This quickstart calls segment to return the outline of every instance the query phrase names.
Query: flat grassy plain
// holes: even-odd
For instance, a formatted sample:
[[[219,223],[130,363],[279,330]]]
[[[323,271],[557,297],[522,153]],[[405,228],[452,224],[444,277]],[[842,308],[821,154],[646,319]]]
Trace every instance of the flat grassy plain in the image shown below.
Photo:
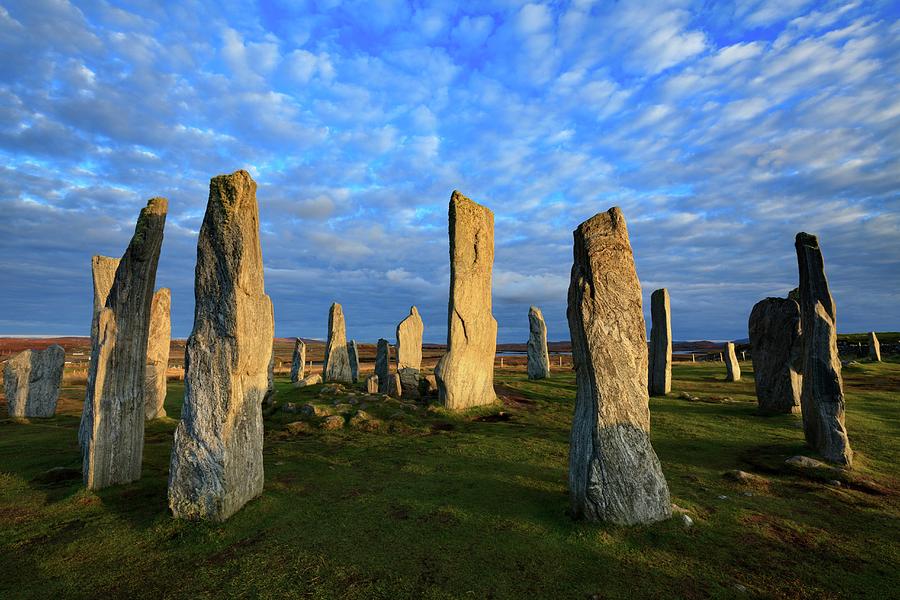
[[[407,402],[353,396],[380,425],[373,431],[339,430],[292,433],[287,425],[301,416],[278,411],[266,417],[265,492],[225,524],[173,521],[166,506],[167,469],[175,419],[148,424],[142,480],[95,493],[84,490],[75,471],[49,482],[44,474],[53,467],[81,468],[76,436],[84,385],[67,385],[55,419],[26,422],[0,419],[0,598],[212,598],[235,597],[288,598],[895,598],[900,584],[900,364],[894,359],[880,364],[863,363],[845,368],[847,423],[856,457],[855,473],[878,483],[881,492],[807,479],[783,470],[784,458],[806,453],[798,416],[757,417],[750,362],[742,363],[743,381],[728,384],[719,363],[675,364],[672,395],[651,399],[652,437],[676,504],[689,511],[695,525],[687,529],[680,520],[629,528],[572,521],[567,515],[566,481],[568,436],[575,392],[572,371],[555,373],[549,381],[529,382],[522,370],[498,370],[496,380],[502,404],[459,415]],[[319,393],[321,386],[297,390],[279,378],[277,404],[310,402],[338,411],[332,404],[352,397]],[[173,381],[165,404],[170,417],[178,418],[184,387]],[[753,472],[765,478],[751,484],[734,483],[722,475],[733,468]],[[681,391],[700,398],[698,402],[681,399]]]

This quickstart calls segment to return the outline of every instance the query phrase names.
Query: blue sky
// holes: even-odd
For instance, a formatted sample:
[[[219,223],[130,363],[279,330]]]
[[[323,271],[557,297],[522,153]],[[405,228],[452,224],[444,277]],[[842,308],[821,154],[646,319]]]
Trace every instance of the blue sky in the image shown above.
[[[277,336],[324,337],[330,302],[343,303],[350,336],[363,341],[390,337],[412,303],[420,306],[428,341],[444,341],[449,273],[446,213],[451,190],[457,189],[495,211],[494,309],[501,342],[526,340],[528,305],[542,307],[552,339],[568,339],[564,304],[572,257],[572,231],[581,221],[616,204],[626,213],[647,309],[653,288],[670,289],[675,339],[746,338],[749,309],[761,297],[786,294],[798,281],[793,236],[802,229],[820,235],[841,331],[900,330],[900,10],[896,2],[828,2],[751,0],[747,2],[521,2],[433,3],[383,0],[286,2],[88,2],[0,0],[0,283],[0,334],[88,334],[91,308],[90,255],[122,255],[140,207],[154,194],[168,197],[170,209],[157,283],[173,289],[173,333],[186,337],[192,324],[196,239],[212,176],[246,167],[259,184],[266,285],[275,305]]]

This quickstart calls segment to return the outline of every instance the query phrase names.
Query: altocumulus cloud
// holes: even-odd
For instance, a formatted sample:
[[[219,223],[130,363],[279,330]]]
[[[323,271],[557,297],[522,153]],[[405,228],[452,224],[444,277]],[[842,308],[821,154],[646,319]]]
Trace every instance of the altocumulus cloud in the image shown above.
[[[211,176],[246,167],[258,182],[267,286],[276,306],[277,334],[322,337],[331,301],[343,302],[351,336],[366,341],[392,336],[396,323],[417,303],[426,322],[426,340],[441,341],[445,334],[448,279],[446,203],[456,188],[496,211],[495,309],[502,342],[525,339],[529,304],[541,305],[553,339],[566,339],[565,297],[571,258],[571,232],[579,222],[615,204],[625,210],[645,295],[665,285],[672,295],[675,338],[744,338],[750,306],[765,295],[785,295],[797,282],[792,236],[802,229],[820,235],[843,331],[900,328],[900,99],[900,12],[895,2],[825,2],[758,0],[739,4],[670,1],[513,3],[489,0],[460,7],[450,2],[207,2],[133,3],[24,0],[0,6],[0,204],[1,333],[87,334],[91,308],[89,258],[93,254],[121,255],[140,207],[154,194],[170,198],[170,215],[157,283],[173,288],[175,333],[184,337],[191,327],[195,246]]]

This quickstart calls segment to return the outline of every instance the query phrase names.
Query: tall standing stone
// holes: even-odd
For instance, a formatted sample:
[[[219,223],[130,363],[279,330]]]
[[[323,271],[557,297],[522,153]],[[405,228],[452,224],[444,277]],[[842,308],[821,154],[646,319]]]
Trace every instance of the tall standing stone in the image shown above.
[[[323,378],[325,382],[352,383],[352,376],[349,355],[347,347],[345,322],[341,304],[333,303],[329,309],[328,334],[325,349],[323,368]]]
[[[290,377],[293,384],[304,378],[306,359],[306,344],[300,338],[296,338],[292,358],[292,364]]]
[[[401,380],[402,394],[406,397],[415,399],[419,397],[418,391],[422,357],[422,343],[424,328],[423,322],[416,307],[412,305],[409,315],[399,323],[396,329],[397,347],[397,371]]]
[[[541,310],[535,306],[531,306],[528,313],[529,329],[529,338],[527,344],[527,372],[529,379],[542,379],[550,376],[550,364],[547,343],[547,328]]]
[[[161,288],[154,293],[152,304],[148,339],[147,360],[144,391],[145,420],[152,420],[166,416],[164,405],[167,389],[167,374],[171,335],[170,309],[171,305],[171,291],[167,288]]]
[[[870,332],[868,337],[869,347],[869,358],[873,361],[880,362],[881,358],[880,343],[874,331]]]
[[[387,340],[382,338],[378,340],[376,349],[375,372],[378,378],[379,392],[384,394],[389,393],[390,357],[390,346]]]
[[[726,381],[736,382],[741,380],[741,373],[740,368],[735,351],[735,346],[733,342],[726,342],[724,354],[724,358],[726,365]]]
[[[28,418],[49,418],[54,416],[62,380],[65,360],[65,351],[61,346],[54,344],[43,350],[26,350],[9,358],[4,369],[4,385],[9,417]]]
[[[139,479],[141,472],[145,414],[144,393],[150,320],[158,260],[163,238],[167,209],[167,199],[154,197],[140,213],[132,239],[119,264],[105,304],[98,314],[96,335],[93,339],[85,402],[83,410],[81,439],[84,483],[87,487],[94,490]]]
[[[850,466],[852,462],[852,454],[844,422],[844,398],[840,362],[836,340],[836,311],[834,301],[830,293],[824,269],[824,261],[816,236],[802,232],[797,234],[795,243],[798,259],[800,285],[799,290],[804,355],[802,371],[803,375],[801,402],[805,437],[808,444],[829,461]]]
[[[802,377],[794,363],[795,349],[799,343],[800,333],[800,311],[798,303],[790,299],[770,297],[760,301],[753,308],[749,317],[748,326],[755,385],[759,411],[763,414],[788,414],[800,412],[800,397],[802,385]]]
[[[656,396],[663,396],[671,392],[671,379],[672,345],[670,300],[666,287],[654,291],[651,296],[651,328],[649,358],[649,394]]]
[[[267,372],[273,347],[274,327],[272,302],[265,292],[255,183],[245,170],[211,178],[208,204],[199,236],[196,269],[194,326],[186,347],[185,399],[180,423],[176,429],[170,464],[168,491],[169,506],[176,518],[224,521],[263,490],[263,435],[262,402],[268,389]]]
[[[492,273],[494,254],[494,214],[489,210],[454,190],[449,205],[450,277],[450,290],[448,306],[448,331],[447,352],[439,361],[435,369],[439,392],[439,401],[450,409],[461,409],[493,403],[496,399],[493,387],[493,367],[496,350],[497,323],[492,314]]]
[[[625,220],[619,208],[615,207],[582,223],[574,232],[574,259],[569,290],[567,315],[570,329],[577,388],[569,455],[569,489],[573,516],[621,524],[647,523],[668,518],[671,514],[671,504],[667,484],[649,438],[648,355],[640,285],[635,268]]]
[[[351,380],[352,383],[358,383],[359,379],[359,356],[357,343],[351,339],[347,346],[348,357],[350,370]]]

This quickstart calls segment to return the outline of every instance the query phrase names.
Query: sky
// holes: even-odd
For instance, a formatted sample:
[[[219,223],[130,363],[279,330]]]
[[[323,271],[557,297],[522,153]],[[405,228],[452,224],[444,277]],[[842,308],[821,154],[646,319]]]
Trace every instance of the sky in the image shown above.
[[[257,180],[266,288],[275,306],[277,336],[325,337],[330,303],[343,304],[349,337],[365,342],[394,337],[396,324],[417,304],[425,323],[425,341],[445,342],[449,277],[447,204],[455,188],[495,213],[494,310],[501,342],[525,342],[529,305],[542,307],[552,341],[569,339],[564,309],[572,260],[572,232],[578,224],[614,205],[622,208],[628,224],[649,327],[649,293],[669,288],[674,339],[745,339],[751,306],[766,296],[785,296],[798,282],[794,235],[801,230],[819,235],[841,333],[900,328],[900,2],[752,0],[742,2],[614,1],[507,2],[293,1],[68,2],[64,0],[0,1],[0,334],[89,335],[92,304],[90,256],[122,256],[140,209],[153,195],[169,198],[169,213],[156,284],[173,289],[173,335],[186,338],[192,326],[196,243],[212,177],[244,168]]]

